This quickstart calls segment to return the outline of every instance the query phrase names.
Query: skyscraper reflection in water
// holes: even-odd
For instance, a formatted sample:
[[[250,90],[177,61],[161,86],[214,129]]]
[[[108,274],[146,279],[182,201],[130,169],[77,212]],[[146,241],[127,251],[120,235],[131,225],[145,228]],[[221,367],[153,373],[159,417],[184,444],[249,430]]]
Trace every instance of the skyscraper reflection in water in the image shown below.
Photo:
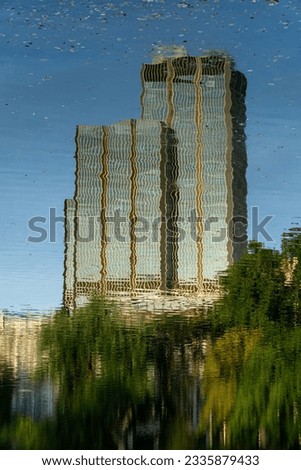
[[[163,303],[167,296],[202,302],[218,295],[218,275],[240,256],[246,246],[247,238],[246,174],[247,160],[244,129],[246,120],[245,107],[246,79],[242,73],[234,69],[231,59],[226,54],[214,53],[200,57],[189,57],[184,52],[175,55],[173,50],[168,50],[166,55],[156,57],[153,63],[142,65],[142,117],[106,126],[78,126],[76,138],[76,178],[74,199],[65,201],[66,224],[64,288],[64,304],[69,308],[85,303],[91,294],[97,293],[111,297],[137,299],[157,299],[157,306]]]

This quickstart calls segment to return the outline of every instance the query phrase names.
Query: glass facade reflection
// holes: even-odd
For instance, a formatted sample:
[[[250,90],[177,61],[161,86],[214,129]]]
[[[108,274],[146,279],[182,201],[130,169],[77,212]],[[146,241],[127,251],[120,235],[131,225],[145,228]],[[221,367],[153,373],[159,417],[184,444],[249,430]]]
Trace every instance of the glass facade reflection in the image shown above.
[[[76,140],[76,186],[74,199],[65,202],[66,220],[65,279],[64,300],[66,307],[83,304],[92,293],[114,296],[130,296],[134,298],[148,294],[171,294],[197,297],[201,300],[218,294],[218,275],[240,256],[246,246],[247,194],[246,175],[247,158],[244,133],[246,80],[243,74],[235,70],[229,56],[214,54],[202,57],[177,56],[173,57],[157,57],[154,63],[142,65],[142,117],[106,126],[78,126]]]

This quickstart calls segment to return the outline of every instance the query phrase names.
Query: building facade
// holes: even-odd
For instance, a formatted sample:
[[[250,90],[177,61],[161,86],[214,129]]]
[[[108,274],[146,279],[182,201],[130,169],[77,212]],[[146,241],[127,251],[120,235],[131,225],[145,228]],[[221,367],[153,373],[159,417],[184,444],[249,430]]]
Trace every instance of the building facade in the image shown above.
[[[64,300],[67,307],[81,304],[94,292],[110,296],[130,296],[135,298],[146,293],[195,295],[199,297],[218,288],[218,275],[240,256],[246,245],[247,194],[246,175],[247,158],[244,133],[246,80],[243,74],[235,70],[229,57],[222,55],[210,55],[203,57],[163,57],[152,64],[144,64],[141,71],[142,83],[142,119],[124,121],[108,126],[78,126],[76,140],[76,184],[74,200],[66,200],[65,281]]]

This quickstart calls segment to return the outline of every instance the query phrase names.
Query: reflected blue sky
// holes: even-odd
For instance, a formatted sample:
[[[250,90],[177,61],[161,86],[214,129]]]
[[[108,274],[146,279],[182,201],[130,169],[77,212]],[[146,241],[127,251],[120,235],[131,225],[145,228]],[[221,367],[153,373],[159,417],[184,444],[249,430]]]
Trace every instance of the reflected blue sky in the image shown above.
[[[301,160],[300,129],[300,86],[301,74],[300,33],[301,23],[300,4],[298,0],[275,1],[259,0],[200,0],[78,1],[15,0],[1,2],[0,12],[1,88],[0,100],[1,158],[1,222],[0,307],[14,311],[47,309],[59,306],[62,300],[63,266],[63,224],[58,222],[56,242],[29,243],[26,238],[32,234],[28,227],[28,220],[34,216],[48,217],[50,207],[54,207],[58,216],[62,216],[64,199],[72,197],[74,190],[74,175],[75,129],[77,124],[109,124],[123,119],[140,117],[140,70],[142,62],[150,62],[152,48],[161,44],[183,44],[191,55],[201,55],[211,49],[225,50],[235,59],[236,68],[246,75],[248,82],[247,98],[248,208],[258,205],[260,219],[268,215],[274,216],[266,227],[272,239],[266,246],[279,248],[281,233],[292,225],[301,223],[300,194]]]

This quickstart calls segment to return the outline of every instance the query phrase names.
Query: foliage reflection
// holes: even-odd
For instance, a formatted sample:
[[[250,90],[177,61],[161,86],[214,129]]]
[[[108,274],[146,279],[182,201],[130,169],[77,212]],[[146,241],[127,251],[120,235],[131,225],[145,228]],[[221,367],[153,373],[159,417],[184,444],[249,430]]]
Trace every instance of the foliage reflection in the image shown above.
[[[250,449],[299,449],[301,441],[301,378],[300,269],[301,264],[300,235],[299,230],[292,230],[283,237],[282,253],[266,249],[256,242],[250,244],[248,253],[229,270],[223,281],[224,297],[210,312],[197,312],[193,315],[155,315],[123,313],[105,300],[97,299],[70,315],[64,310],[57,313],[42,329],[40,337],[41,349],[41,366],[33,379],[38,383],[50,379],[57,389],[56,401],[52,415],[40,418],[11,412],[16,380],[11,370],[3,363],[0,368],[0,399],[6,406],[1,408],[0,448],[43,449],[205,449],[209,448]]]

